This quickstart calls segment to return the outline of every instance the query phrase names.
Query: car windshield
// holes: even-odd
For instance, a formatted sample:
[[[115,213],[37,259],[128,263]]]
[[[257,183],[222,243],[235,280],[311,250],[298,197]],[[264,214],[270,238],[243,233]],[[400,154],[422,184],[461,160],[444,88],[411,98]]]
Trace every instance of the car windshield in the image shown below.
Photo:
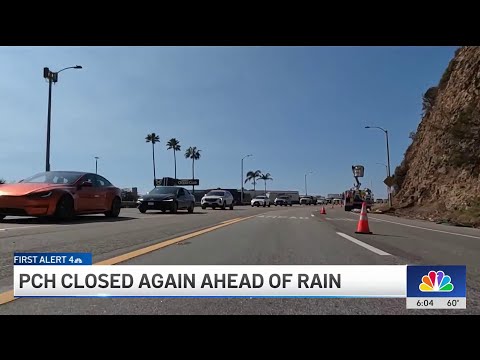
[[[225,192],[221,191],[212,191],[208,193],[207,196],[224,196],[225,194]]]
[[[80,177],[84,175],[84,173],[69,172],[55,171],[39,173],[21,181],[21,183],[35,183],[58,184],[72,184],[76,182]]]
[[[149,192],[148,194],[177,194],[178,188],[174,187],[167,186],[165,187],[156,187]]]

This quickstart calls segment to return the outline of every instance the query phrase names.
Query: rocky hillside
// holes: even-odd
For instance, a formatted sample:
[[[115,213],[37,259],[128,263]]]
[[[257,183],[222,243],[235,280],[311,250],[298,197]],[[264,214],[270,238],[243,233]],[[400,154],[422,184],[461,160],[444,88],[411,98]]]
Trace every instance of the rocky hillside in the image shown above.
[[[480,47],[469,47],[459,47],[444,73],[438,85],[427,90],[423,98],[424,114],[416,132],[411,134],[412,143],[407,150],[402,164],[395,169],[395,178],[398,190],[394,197],[394,208],[397,213],[432,220],[441,220],[459,224],[480,226]]]

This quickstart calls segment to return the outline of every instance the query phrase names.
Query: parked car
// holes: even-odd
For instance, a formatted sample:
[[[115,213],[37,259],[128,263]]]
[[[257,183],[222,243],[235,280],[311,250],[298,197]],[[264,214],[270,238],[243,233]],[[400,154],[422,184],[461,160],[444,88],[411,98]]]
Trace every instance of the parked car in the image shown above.
[[[165,213],[168,209],[171,213],[175,213],[179,210],[186,210],[190,213],[193,213],[195,204],[195,198],[188,190],[182,187],[170,186],[157,186],[146,194],[139,198],[137,202],[138,208],[141,213],[144,213],[148,210],[159,210]]]
[[[288,196],[278,196],[274,201],[274,205],[277,206],[292,206],[292,201],[290,197]]]
[[[36,174],[17,183],[0,185],[0,221],[7,216],[31,216],[36,217],[53,216],[59,219],[69,219],[76,215],[102,213],[109,217],[118,217],[121,210],[121,190],[113,185],[106,179],[99,175],[91,173],[70,171],[51,171]]]
[[[270,207],[270,201],[268,197],[266,196],[260,195],[262,196],[257,196],[253,199],[251,200],[251,204],[252,208],[254,206],[260,207],[259,206],[267,207],[266,206]]]
[[[224,209],[228,206],[232,211],[234,207],[234,200],[233,196],[229,191],[225,190],[212,190],[202,197],[201,202],[201,206],[203,210],[210,206],[213,210],[217,207]]]

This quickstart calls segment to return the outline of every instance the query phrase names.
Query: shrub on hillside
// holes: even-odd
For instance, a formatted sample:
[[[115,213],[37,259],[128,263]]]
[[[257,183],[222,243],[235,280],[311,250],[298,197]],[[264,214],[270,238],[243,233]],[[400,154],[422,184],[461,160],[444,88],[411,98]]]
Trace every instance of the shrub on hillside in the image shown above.
[[[397,166],[394,172],[394,176],[395,184],[398,188],[399,190],[402,189],[403,184],[407,173],[408,171],[408,166],[405,161],[404,159],[401,164]]]
[[[438,92],[438,87],[432,87],[427,90],[423,96],[422,106],[423,114],[425,115],[430,112],[433,108],[435,104],[437,98]]]

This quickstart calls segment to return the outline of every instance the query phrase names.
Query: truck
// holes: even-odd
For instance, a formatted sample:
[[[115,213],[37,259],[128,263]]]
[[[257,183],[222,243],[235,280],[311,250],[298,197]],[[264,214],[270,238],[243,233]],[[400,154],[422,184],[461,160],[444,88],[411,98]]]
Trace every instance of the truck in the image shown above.
[[[361,164],[352,166],[352,170],[356,182],[353,187],[345,191],[343,195],[344,211],[350,211],[354,209],[361,209],[364,201],[368,210],[371,210],[371,208],[374,203],[374,195],[371,189],[366,188],[362,190],[361,188],[361,184],[358,178],[364,176],[364,168]]]

